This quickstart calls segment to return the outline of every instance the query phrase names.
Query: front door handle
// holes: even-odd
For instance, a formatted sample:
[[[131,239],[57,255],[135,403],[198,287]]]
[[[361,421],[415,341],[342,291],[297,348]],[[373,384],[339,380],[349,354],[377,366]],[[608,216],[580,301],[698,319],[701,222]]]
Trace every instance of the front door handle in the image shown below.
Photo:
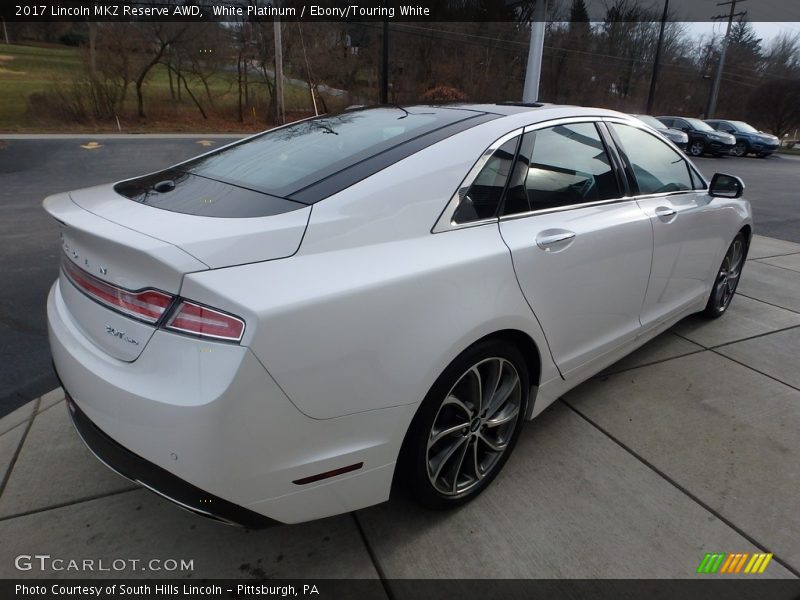
[[[576,236],[575,232],[564,230],[551,230],[543,232],[537,236],[536,243],[538,247],[546,251],[550,251],[564,247],[570,243]]]
[[[668,222],[672,221],[677,215],[677,211],[669,207],[661,206],[655,209],[655,214],[661,221]]]

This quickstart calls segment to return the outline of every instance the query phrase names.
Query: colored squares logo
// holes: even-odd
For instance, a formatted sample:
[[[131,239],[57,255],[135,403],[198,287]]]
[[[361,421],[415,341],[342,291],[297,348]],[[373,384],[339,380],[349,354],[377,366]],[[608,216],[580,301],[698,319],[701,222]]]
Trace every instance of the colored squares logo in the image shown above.
[[[696,572],[702,574],[763,574],[767,566],[773,557],[773,553],[706,553]]]

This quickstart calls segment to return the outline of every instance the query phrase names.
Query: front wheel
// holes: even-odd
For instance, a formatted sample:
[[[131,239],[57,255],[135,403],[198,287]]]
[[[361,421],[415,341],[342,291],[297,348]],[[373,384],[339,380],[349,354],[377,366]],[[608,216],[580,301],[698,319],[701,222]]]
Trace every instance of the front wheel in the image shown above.
[[[726,312],[732,300],[739,282],[747,253],[747,240],[745,234],[740,232],[733,240],[722,262],[704,312],[705,317],[718,318]]]
[[[705,145],[701,140],[696,140],[690,143],[689,148],[689,152],[692,156],[699,157],[703,155],[705,150]]]
[[[520,352],[513,346],[500,340],[487,340],[476,344],[457,357],[438,379],[424,400],[407,435],[401,458],[401,473],[414,497],[422,504],[435,508],[452,507],[473,499],[487,487],[503,467],[515,445],[522,425],[529,393],[529,378],[525,362]]]

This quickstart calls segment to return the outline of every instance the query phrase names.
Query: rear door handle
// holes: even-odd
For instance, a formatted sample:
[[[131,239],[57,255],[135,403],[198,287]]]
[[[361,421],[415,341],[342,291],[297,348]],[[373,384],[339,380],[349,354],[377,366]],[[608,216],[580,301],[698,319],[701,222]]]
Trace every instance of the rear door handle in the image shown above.
[[[550,230],[550,231],[543,232],[537,236],[536,241],[537,246],[545,251],[549,251],[566,246],[576,237],[576,233],[571,231],[561,230],[554,231]]]
[[[656,207],[655,212],[656,216],[661,220],[665,222],[669,222],[673,220],[677,214],[676,210],[669,207],[661,206],[657,208]]]

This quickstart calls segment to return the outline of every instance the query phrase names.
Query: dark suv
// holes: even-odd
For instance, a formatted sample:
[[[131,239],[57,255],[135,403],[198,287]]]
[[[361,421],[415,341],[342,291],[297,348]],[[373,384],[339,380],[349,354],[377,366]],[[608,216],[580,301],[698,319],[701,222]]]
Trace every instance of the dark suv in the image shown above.
[[[688,135],[688,153],[693,156],[701,156],[708,153],[718,156],[729,153],[734,148],[736,141],[733,135],[714,130],[710,125],[699,119],[683,117],[665,116],[659,116],[657,119],[669,127],[683,131]]]
[[[779,141],[777,137],[766,133],[760,132],[750,125],[741,121],[722,120],[715,119],[704,121],[716,130],[734,135],[737,143],[731,153],[736,156],[741,157],[750,153],[755,154],[760,158],[764,158],[775,152],[779,146]]]

